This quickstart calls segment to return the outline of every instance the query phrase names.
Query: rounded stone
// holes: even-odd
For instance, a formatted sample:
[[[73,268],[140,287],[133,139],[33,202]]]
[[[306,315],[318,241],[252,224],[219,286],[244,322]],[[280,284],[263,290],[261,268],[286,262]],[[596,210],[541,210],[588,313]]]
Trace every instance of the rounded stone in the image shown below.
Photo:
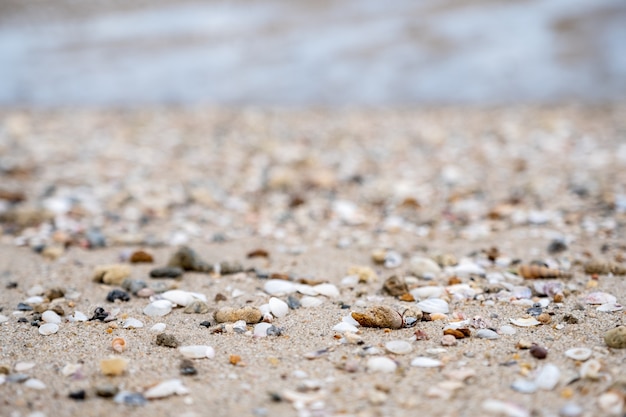
[[[606,332],[604,336],[605,343],[612,348],[618,349],[622,349],[626,348],[626,326],[620,326]]]

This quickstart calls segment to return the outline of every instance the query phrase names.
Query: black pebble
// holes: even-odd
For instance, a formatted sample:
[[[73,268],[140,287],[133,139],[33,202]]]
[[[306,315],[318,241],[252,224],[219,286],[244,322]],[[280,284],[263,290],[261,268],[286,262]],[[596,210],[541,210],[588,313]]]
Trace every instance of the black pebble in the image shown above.
[[[181,376],[182,375],[195,375],[197,374],[197,370],[194,366],[192,361],[188,359],[183,359],[180,364],[179,367]]]
[[[564,241],[563,241],[559,239],[554,239],[556,240],[551,241],[547,249],[548,253],[553,254],[555,254],[563,252],[567,250],[568,248]]]
[[[110,291],[107,296],[107,301],[112,302],[117,301],[115,300],[120,300],[125,302],[130,300],[130,297],[128,293],[124,291],[117,289],[113,289],[115,290]]]
[[[205,326],[203,327],[209,328],[211,325],[212,324],[208,321],[204,321],[200,323],[200,326]]]
[[[17,310],[22,311],[32,311],[33,309],[33,307],[24,303],[18,303],[17,308]]]
[[[86,396],[86,391],[84,390],[77,390],[79,391],[74,391],[69,393],[69,398],[76,400],[85,400]]]
[[[88,320],[98,320],[103,321],[108,317],[109,313],[105,311],[103,307],[97,307],[94,311],[94,312],[93,316]]]
[[[9,282],[8,284],[7,282],[6,288],[9,289],[14,289],[18,287],[18,283],[16,282]]]
[[[20,323],[28,323],[28,319],[24,317],[22,317],[17,320]]]

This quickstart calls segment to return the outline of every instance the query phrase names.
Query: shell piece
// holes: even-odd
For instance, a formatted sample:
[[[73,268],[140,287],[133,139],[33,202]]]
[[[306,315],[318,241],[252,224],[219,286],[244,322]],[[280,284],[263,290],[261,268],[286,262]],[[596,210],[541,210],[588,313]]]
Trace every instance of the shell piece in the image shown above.
[[[44,390],[46,387],[45,382],[44,384],[41,380],[34,378],[29,378],[29,379],[25,381],[23,385],[28,388],[39,390]]]
[[[185,395],[189,393],[189,391],[183,384],[181,380],[177,379],[171,379],[162,382],[150,388],[144,393],[144,397],[148,399],[155,399],[168,397],[172,395]]]
[[[498,339],[500,336],[495,332],[489,329],[481,329],[476,332],[475,336],[478,338],[491,339]]]
[[[185,307],[197,300],[207,302],[207,298],[203,294],[191,292],[180,290],[170,290],[161,294],[162,298],[169,301],[174,304]]]
[[[129,363],[128,359],[121,357],[116,357],[114,356],[100,361],[100,368],[101,372],[105,375],[114,376],[121,375],[126,369]]]
[[[88,318],[85,314],[80,311],[75,311],[73,316],[73,320],[76,321],[80,322],[84,322],[88,320]]]
[[[271,295],[283,295],[290,294],[296,291],[296,285],[289,281],[278,279],[270,279],[265,283],[264,288],[265,292]]]
[[[273,326],[269,323],[262,322],[264,323],[259,323],[255,325],[253,333],[255,337],[267,337],[267,330]]]
[[[428,368],[439,367],[443,365],[443,363],[439,360],[423,356],[418,356],[411,361],[411,366],[418,367]]]
[[[469,261],[464,261],[453,268],[454,274],[460,277],[468,277],[472,275],[483,276],[486,274],[486,270],[479,265],[473,262]]]
[[[95,282],[101,282],[108,285],[121,285],[122,282],[131,275],[131,269],[129,265],[123,264],[114,264],[110,265],[105,265],[97,266],[94,270],[92,277]]]
[[[606,303],[608,304],[603,304],[596,308],[597,311],[605,312],[609,313],[618,311],[622,311],[624,307],[620,304],[614,303]]]
[[[580,377],[593,380],[598,380],[600,376],[600,371],[602,367],[601,363],[597,359],[592,359],[583,363],[580,368]]]
[[[165,316],[171,312],[172,308],[172,303],[167,300],[158,300],[151,303],[143,309],[143,313],[148,316],[157,317]]]
[[[421,300],[431,298],[436,298],[441,296],[445,294],[445,287],[441,286],[426,286],[422,287],[418,287],[411,290],[410,293],[415,298]]]
[[[310,296],[305,296],[300,299],[300,301],[301,307],[306,308],[312,308],[320,306],[324,301],[322,298]]]
[[[58,329],[59,331],[59,327],[57,324],[53,323],[47,323],[42,325],[41,325],[38,330],[40,334],[45,336],[57,333]]]
[[[538,265],[522,265],[518,267],[518,274],[526,279],[536,279],[559,278],[567,278],[571,277],[571,274],[559,270],[546,267]]]
[[[179,351],[184,357],[192,359],[214,358],[215,354],[215,351],[213,347],[205,345],[191,345],[189,346],[183,346],[178,348]]]
[[[222,308],[215,312],[214,316],[215,320],[219,323],[231,322],[235,322],[243,319],[246,323],[251,324],[257,323],[261,321],[263,317],[263,315],[259,308],[252,306],[247,306],[237,309],[226,307]]]
[[[127,345],[125,340],[123,338],[119,337],[115,337],[112,341],[111,346],[113,350],[119,353],[121,353],[125,350]]]
[[[482,409],[487,413],[493,415],[511,417],[530,417],[530,411],[523,407],[517,404],[494,399],[488,399],[482,402]]]
[[[55,312],[51,310],[48,310],[43,313],[41,317],[44,322],[49,323],[61,324],[62,320],[60,316]]]
[[[617,300],[616,297],[611,294],[603,292],[593,292],[585,296],[584,300],[586,304],[596,305],[607,304],[611,304],[616,303]]]
[[[532,317],[529,318],[511,319],[510,318],[510,322],[515,325],[521,327],[530,327],[535,326],[541,324],[541,322]]]
[[[624,394],[616,390],[609,390],[598,397],[598,407],[608,415],[617,416],[621,415],[625,406],[626,398]]]
[[[394,372],[397,368],[397,364],[389,358],[380,356],[376,356],[368,359],[366,366],[367,370],[373,372],[390,373]]]
[[[385,348],[388,352],[400,355],[406,354],[410,353],[413,349],[411,343],[401,340],[393,340],[385,343]]]
[[[287,303],[275,297],[271,297],[269,301],[269,309],[273,316],[278,318],[286,316],[289,312],[289,308]]]
[[[353,324],[342,321],[333,327],[333,330],[340,333],[349,332],[355,333],[358,332],[358,328],[354,325]]]
[[[591,357],[592,353],[591,349],[586,348],[582,347],[576,347],[578,348],[574,348],[568,349],[565,353],[565,355],[569,358],[579,361],[585,361],[589,359]]]
[[[375,306],[370,308],[364,313],[352,312],[351,315],[362,327],[367,327],[398,329],[403,326],[403,321],[402,317],[398,312],[387,306]]]
[[[423,312],[430,313],[436,313],[447,314],[449,311],[449,307],[448,303],[444,300],[436,298],[431,298],[420,302],[416,304]]]
[[[534,382],[539,389],[551,391],[555,388],[559,382],[561,373],[559,369],[556,365],[548,363],[549,364],[545,364],[537,374]]]
[[[150,330],[151,332],[155,332],[157,333],[162,332],[166,329],[167,325],[164,323],[157,323],[151,327]]]
[[[133,318],[129,318],[125,320],[123,324],[123,328],[143,328],[144,324],[140,320]]]
[[[325,297],[331,298],[335,298],[339,297],[340,293],[338,289],[335,285],[327,283],[322,283],[324,284],[319,284],[314,286],[313,289],[320,295],[327,296]]]

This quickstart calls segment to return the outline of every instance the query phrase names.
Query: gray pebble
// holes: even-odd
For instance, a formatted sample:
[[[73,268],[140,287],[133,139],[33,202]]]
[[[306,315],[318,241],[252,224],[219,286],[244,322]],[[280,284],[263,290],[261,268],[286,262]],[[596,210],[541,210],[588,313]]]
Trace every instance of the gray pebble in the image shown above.
[[[179,346],[179,343],[177,339],[173,335],[166,333],[161,333],[156,336],[156,344],[162,346],[170,347],[171,348],[175,348]]]
[[[179,267],[170,267],[166,266],[166,267],[155,268],[150,271],[150,277],[155,278],[177,278],[183,275],[184,270]]]
[[[209,308],[207,304],[204,302],[199,300],[195,300],[197,301],[194,301],[186,307],[183,311],[188,314],[204,314],[208,312],[209,312]]]

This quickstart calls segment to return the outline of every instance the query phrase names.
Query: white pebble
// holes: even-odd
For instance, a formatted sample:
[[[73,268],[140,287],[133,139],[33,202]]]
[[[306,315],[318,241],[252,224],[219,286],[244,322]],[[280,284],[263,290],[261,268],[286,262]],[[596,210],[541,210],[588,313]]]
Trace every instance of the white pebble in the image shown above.
[[[155,323],[150,329],[151,332],[155,332],[158,333],[162,332],[166,329],[167,325],[164,323]]]
[[[498,339],[500,336],[495,332],[489,329],[481,329],[476,332],[475,336],[478,338],[491,339]]]
[[[254,336],[259,337],[266,337],[267,335],[267,331],[272,325],[269,323],[262,322],[255,325],[253,332]]]
[[[46,385],[40,380],[35,378],[31,378],[26,381],[25,380],[24,386],[28,387],[29,388],[38,390],[42,390],[46,388]]]
[[[464,262],[454,267],[454,274],[460,277],[466,277],[470,275],[474,275],[485,276],[485,270],[477,264],[473,262],[469,261],[468,262]]]
[[[60,316],[55,312],[51,310],[48,310],[43,313],[41,317],[43,321],[47,323],[51,323],[60,324],[62,320]]]
[[[168,397],[172,395],[185,395],[189,393],[189,391],[183,384],[181,380],[177,379],[171,379],[162,382],[150,388],[144,393],[144,397],[148,399],[152,399],[163,398]]]
[[[439,313],[446,314],[449,312],[449,308],[448,303],[444,300],[436,298],[431,298],[417,303],[417,307],[421,309],[423,312],[430,313]]]
[[[579,361],[585,361],[589,359],[591,357],[592,353],[591,349],[580,347],[576,347],[578,348],[574,348],[568,349],[565,353],[565,355],[569,358]]]
[[[73,316],[73,320],[79,322],[84,322],[88,320],[88,318],[85,314],[80,311],[75,311],[75,312]]]
[[[559,416],[564,417],[578,417],[583,414],[583,409],[578,404],[569,402],[571,403],[566,403],[559,411]]]
[[[531,318],[510,319],[510,322],[515,325],[521,327],[530,327],[538,325],[542,323],[540,322],[533,317],[529,317]]]
[[[31,305],[35,305],[40,304],[44,302],[44,298],[40,296],[32,296],[23,301],[23,303]]]
[[[40,334],[45,336],[50,335],[55,333],[59,330],[59,326],[57,324],[53,323],[48,323],[41,325],[39,328],[39,332]]]
[[[373,372],[392,373],[397,369],[397,365],[394,361],[389,358],[381,356],[373,357],[368,359],[366,367],[369,371]]]
[[[419,287],[415,288],[410,291],[411,294],[415,299],[420,300],[431,298],[436,298],[442,296],[445,292],[445,287],[441,286],[425,286],[423,287]]]
[[[526,394],[531,394],[537,391],[537,386],[535,382],[530,380],[522,379],[516,379],[511,385],[511,389],[518,392]]]
[[[321,295],[331,298],[335,298],[339,297],[340,293],[338,289],[335,285],[327,283],[322,283],[324,284],[318,284],[313,287],[316,292]]]
[[[333,330],[337,332],[343,333],[344,332],[350,332],[354,333],[358,332],[358,328],[352,324],[343,321],[333,327]]]
[[[167,300],[176,305],[185,307],[197,300],[205,302],[208,300],[203,294],[191,292],[180,290],[170,290],[161,294],[161,298]]]
[[[32,369],[35,365],[35,363],[29,362],[19,362],[15,364],[14,368],[16,372],[23,372]]]
[[[179,348],[179,352],[185,357],[194,359],[207,358],[213,358],[215,355],[215,350],[211,346],[201,345],[193,345],[189,346],[184,346]]]
[[[411,362],[411,366],[427,368],[436,367],[442,366],[442,362],[439,360],[434,359],[427,357],[422,356],[414,358]]]
[[[269,301],[269,307],[271,312],[273,316],[278,318],[286,316],[289,312],[289,308],[287,303],[275,297],[271,297]]]
[[[145,325],[140,320],[133,318],[129,318],[125,320],[123,324],[123,328],[141,328]]]
[[[556,387],[559,382],[561,373],[559,369],[556,365],[548,363],[543,366],[537,374],[535,378],[535,383],[539,389],[548,390],[548,391],[552,390]]]
[[[296,287],[294,283],[284,280],[275,279],[271,279],[266,282],[264,286],[264,291],[271,295],[283,295],[290,294],[296,291]]]
[[[305,284],[296,284],[296,291],[304,295],[315,296],[319,295],[319,293],[313,286]]]
[[[43,286],[39,285],[36,285],[32,287],[27,291],[27,295],[32,296],[36,296],[41,295],[45,292],[45,288]]]
[[[392,353],[401,355],[410,353],[413,349],[411,343],[401,340],[393,340],[386,343],[385,346],[386,350]]]
[[[410,273],[418,277],[423,278],[431,278],[437,276],[441,271],[441,269],[437,263],[431,259],[422,257],[415,256],[410,259],[408,268]]]
[[[502,325],[499,330],[501,334],[506,335],[512,335],[516,334],[516,330],[512,326],[506,325]]]
[[[167,300],[158,300],[151,303],[144,308],[143,313],[148,316],[157,317],[164,316],[170,313],[172,309],[172,303]]]
[[[308,308],[317,307],[323,304],[323,300],[321,298],[308,296],[305,296],[301,298],[300,302],[302,307],[304,308]]]
[[[357,275],[350,275],[343,277],[340,283],[340,285],[343,287],[353,288],[357,286],[359,282],[359,276]]]

